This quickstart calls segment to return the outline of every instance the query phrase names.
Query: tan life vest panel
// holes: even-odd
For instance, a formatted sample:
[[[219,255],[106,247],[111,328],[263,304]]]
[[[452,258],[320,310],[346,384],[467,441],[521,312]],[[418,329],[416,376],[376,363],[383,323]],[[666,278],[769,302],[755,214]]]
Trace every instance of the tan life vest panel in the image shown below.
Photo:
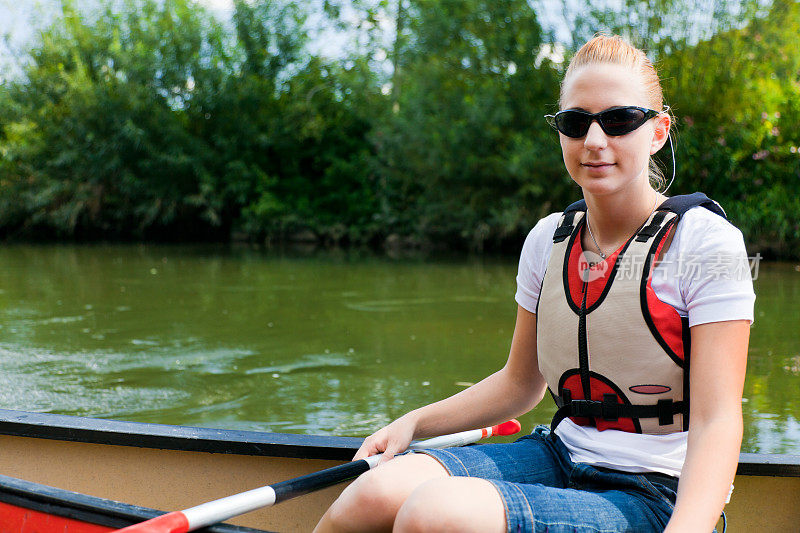
[[[664,434],[687,430],[689,417],[689,363],[690,343],[688,318],[680,316],[675,308],[659,300],[650,286],[654,262],[683,212],[700,204],[724,217],[722,209],[702,193],[669,198],[653,212],[643,226],[618,250],[589,269],[581,245],[581,235],[585,227],[585,202],[577,202],[565,210],[554,234],[554,243],[543,281],[537,308],[537,344],[539,367],[559,408],[551,425],[553,429],[567,416],[580,425],[595,425],[598,430],[613,429],[637,433]]]

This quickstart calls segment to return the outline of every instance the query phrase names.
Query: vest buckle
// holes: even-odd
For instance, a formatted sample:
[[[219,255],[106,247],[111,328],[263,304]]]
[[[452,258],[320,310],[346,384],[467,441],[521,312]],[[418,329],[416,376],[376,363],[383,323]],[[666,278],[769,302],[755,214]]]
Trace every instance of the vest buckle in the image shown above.
[[[670,425],[674,422],[673,411],[673,400],[669,399],[662,399],[657,402],[657,408],[659,423],[659,425]]]
[[[579,417],[595,417],[599,415],[597,407],[599,402],[594,401],[577,399],[579,400],[573,400],[569,403],[571,414],[570,416]]]
[[[602,418],[608,421],[617,421],[619,418],[621,409],[620,408],[621,404],[618,403],[617,396],[616,394],[604,394],[602,404],[601,406]]]

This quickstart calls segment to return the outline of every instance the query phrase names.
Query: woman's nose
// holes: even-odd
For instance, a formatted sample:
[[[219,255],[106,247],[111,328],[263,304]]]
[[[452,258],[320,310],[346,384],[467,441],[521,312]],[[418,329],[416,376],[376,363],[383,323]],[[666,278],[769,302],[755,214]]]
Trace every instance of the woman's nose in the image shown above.
[[[597,121],[593,121],[590,125],[584,140],[585,147],[590,150],[595,150],[604,148],[607,144],[607,137]]]

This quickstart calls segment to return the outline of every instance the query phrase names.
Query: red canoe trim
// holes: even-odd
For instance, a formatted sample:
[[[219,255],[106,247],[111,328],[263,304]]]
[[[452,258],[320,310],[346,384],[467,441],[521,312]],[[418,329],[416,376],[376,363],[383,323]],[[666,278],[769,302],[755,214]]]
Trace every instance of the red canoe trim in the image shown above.
[[[0,502],[0,533],[39,533],[44,532],[75,533],[105,533],[113,531],[111,527],[92,524],[78,520],[58,516]]]

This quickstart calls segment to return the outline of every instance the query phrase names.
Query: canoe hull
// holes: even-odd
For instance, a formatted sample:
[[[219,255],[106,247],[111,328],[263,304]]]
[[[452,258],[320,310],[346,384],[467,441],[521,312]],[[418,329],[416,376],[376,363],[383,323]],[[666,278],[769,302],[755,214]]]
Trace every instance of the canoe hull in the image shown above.
[[[6,436],[0,436],[0,472],[13,477],[81,493],[156,509],[179,510],[236,493],[335,466],[343,461],[278,457],[251,456],[142,448]],[[230,520],[231,524],[278,531],[310,531],[344,486],[334,486],[270,508],[258,510]]]
[[[0,410],[0,474],[130,505],[155,515],[153,509],[178,510],[236,493],[317,471],[347,462],[362,441],[354,438],[275,434],[135,423]],[[726,508],[729,532],[800,531],[800,456],[742,454],[731,502]],[[310,531],[345,485],[339,485],[232,519],[229,524],[269,531]],[[24,530],[16,527],[0,531],[31,532],[61,530],[47,526]],[[6,524],[6,514],[16,516],[20,511],[0,506],[0,523]],[[103,531],[108,529],[65,529],[71,533]],[[17,505],[3,496],[0,490],[0,503]],[[47,518],[37,517],[28,519],[33,525]]]

